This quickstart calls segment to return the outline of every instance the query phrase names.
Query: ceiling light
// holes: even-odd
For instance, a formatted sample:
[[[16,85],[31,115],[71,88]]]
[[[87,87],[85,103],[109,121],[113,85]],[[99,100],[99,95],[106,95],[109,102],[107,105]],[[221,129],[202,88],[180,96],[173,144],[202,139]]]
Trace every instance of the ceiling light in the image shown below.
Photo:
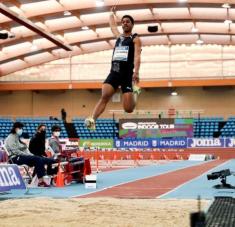
[[[191,32],[194,32],[192,33],[198,32],[198,28],[197,28],[193,26],[191,30]]]
[[[199,45],[204,43],[204,41],[199,38],[196,42],[196,44],[200,44]]]
[[[104,0],[96,0],[96,5],[97,7],[101,7],[104,6]]]
[[[64,16],[71,16],[73,14],[69,11],[64,11]]]
[[[229,3],[225,3],[221,6],[224,8],[231,8],[230,4]]]
[[[224,21],[224,25],[225,24],[227,25],[232,24],[232,20],[228,20],[228,19]]]
[[[174,91],[172,92],[171,93],[172,96],[177,96],[179,94],[175,91]]]
[[[187,0],[177,0],[180,2],[187,2]]]
[[[89,30],[89,27],[87,26],[82,26],[81,29],[84,30]]]

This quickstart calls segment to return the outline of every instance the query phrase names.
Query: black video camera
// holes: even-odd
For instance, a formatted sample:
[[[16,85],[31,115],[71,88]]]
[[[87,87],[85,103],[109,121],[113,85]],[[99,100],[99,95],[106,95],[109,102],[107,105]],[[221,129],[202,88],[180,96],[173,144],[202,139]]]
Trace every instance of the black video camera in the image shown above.
[[[158,31],[158,26],[148,26],[148,32],[153,33]]]
[[[0,39],[14,38],[16,36],[14,34],[4,33],[0,33]]]
[[[0,33],[0,39],[7,39],[8,37],[8,33]]]
[[[226,178],[226,177],[231,175],[231,173],[229,169],[224,169],[226,170],[222,170],[217,172],[212,172],[212,173],[207,175],[207,179],[210,180],[214,180],[220,178]]]

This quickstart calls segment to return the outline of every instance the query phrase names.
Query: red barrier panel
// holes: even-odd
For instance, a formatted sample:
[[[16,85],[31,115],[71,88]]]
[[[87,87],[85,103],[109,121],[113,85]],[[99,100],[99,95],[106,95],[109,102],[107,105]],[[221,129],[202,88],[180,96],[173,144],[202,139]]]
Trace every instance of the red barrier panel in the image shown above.
[[[99,164],[100,160],[102,161],[106,161],[106,164],[112,166],[113,161],[122,160],[132,160],[136,166],[140,164],[141,160],[153,160],[151,161],[160,160],[187,160],[190,154],[210,154],[220,159],[230,159],[235,158],[235,148],[214,148],[212,149],[208,148],[205,149],[189,149],[179,150],[175,149],[172,151],[167,149],[155,151],[125,151],[121,150],[109,151],[102,151],[98,150],[94,151],[78,151],[77,154],[78,156],[82,156],[91,160],[95,160],[96,171],[99,171]]]

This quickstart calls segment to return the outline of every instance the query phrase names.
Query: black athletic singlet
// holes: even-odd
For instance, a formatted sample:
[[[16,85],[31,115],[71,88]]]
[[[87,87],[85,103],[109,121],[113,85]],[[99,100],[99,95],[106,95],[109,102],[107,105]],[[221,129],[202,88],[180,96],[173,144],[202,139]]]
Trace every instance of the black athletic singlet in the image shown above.
[[[121,36],[117,39],[113,53],[112,60],[112,64],[111,71],[119,72],[119,73],[123,72],[132,71],[134,67],[134,44],[133,40],[137,35],[136,33],[128,37]]]
[[[134,65],[134,54],[135,50],[134,48],[134,44],[133,40],[137,35],[136,33],[128,37],[121,36],[117,39],[114,50],[113,51],[112,60],[112,64],[110,73],[106,80],[103,82],[112,85],[116,90],[120,85],[123,93],[128,92],[132,92],[132,80]]]

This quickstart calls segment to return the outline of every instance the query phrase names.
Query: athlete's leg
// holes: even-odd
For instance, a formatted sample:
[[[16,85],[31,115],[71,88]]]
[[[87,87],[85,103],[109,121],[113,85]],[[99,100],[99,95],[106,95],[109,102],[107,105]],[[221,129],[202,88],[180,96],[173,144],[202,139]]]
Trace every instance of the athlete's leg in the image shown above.
[[[92,114],[92,116],[85,119],[85,123],[86,127],[92,130],[95,130],[96,128],[95,122],[98,117],[102,114],[105,109],[106,106],[112,96],[115,92],[115,90],[112,85],[108,84],[109,83],[104,83],[102,87],[102,94],[100,99],[96,105]]]
[[[139,90],[140,92],[139,86],[138,88],[135,84],[133,87],[132,76],[132,72],[130,73],[125,74],[125,76],[122,81],[121,87],[123,95],[122,97],[123,99],[123,107],[126,112],[129,113],[133,112],[135,108],[137,100],[137,96],[140,94]]]
[[[110,84],[104,83],[102,87],[102,94],[100,99],[96,105],[92,115],[92,117],[95,121],[104,111],[106,106],[110,99],[113,95],[115,93],[115,89]]]
[[[134,98],[133,92],[125,92],[122,97],[123,99],[123,106],[124,110],[128,113],[132,113],[134,109],[136,104]]]
[[[115,91],[118,87],[120,83],[120,75],[117,73],[113,71],[112,70],[104,82],[102,88],[102,94],[100,99],[96,105],[93,112],[91,117],[87,118],[85,121],[85,125],[90,129],[95,130],[95,122],[98,117],[103,113],[107,104],[112,96],[115,92]]]

